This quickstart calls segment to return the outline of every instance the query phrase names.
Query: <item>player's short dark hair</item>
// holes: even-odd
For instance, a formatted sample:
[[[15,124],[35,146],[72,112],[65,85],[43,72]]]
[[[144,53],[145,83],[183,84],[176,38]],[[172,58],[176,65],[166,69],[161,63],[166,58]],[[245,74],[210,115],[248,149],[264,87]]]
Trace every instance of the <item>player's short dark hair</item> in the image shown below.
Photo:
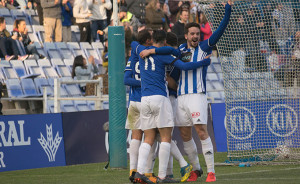
[[[143,30],[138,33],[137,40],[141,45],[145,44],[148,39],[150,39],[151,41],[152,37],[148,29],[145,29]]]
[[[4,23],[5,18],[1,16],[0,19],[0,24]]]
[[[166,35],[166,43],[171,46],[174,47],[172,46],[177,46],[178,44],[178,39],[176,34],[172,32],[168,32]]]
[[[200,25],[198,23],[192,22],[191,23],[187,23],[184,28],[184,34],[188,34],[189,28],[194,27],[199,28],[200,30]]]
[[[166,39],[166,32],[163,30],[154,30],[153,35],[153,41],[156,43],[164,42]]]

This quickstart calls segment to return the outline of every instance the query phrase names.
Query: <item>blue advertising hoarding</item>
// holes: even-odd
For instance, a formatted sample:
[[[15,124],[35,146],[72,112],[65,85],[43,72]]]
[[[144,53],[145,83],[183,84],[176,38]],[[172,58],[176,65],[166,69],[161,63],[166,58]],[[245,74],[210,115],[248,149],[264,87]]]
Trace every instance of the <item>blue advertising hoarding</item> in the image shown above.
[[[297,148],[300,147],[299,143],[300,135],[298,126],[300,113],[299,110],[300,104],[299,99],[279,99],[281,100],[256,101],[252,101],[228,103],[227,106],[228,110],[226,115],[219,110],[224,109],[224,105],[217,105],[213,104],[212,108],[214,129],[216,138],[217,150],[221,147],[223,149],[227,139],[227,141],[231,151],[260,149],[273,148],[281,145],[285,145],[289,147]],[[226,139],[226,133],[228,134]]]
[[[0,116],[0,172],[5,171],[28,169],[36,168],[60,166],[65,166],[65,156],[61,114],[38,114],[34,115],[26,115],[4,116]]]

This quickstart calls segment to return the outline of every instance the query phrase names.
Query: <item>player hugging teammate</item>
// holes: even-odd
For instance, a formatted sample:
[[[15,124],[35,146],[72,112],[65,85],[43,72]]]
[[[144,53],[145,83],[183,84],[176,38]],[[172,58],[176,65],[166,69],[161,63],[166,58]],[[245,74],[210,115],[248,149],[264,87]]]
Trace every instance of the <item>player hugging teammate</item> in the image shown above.
[[[154,183],[176,183],[177,181],[173,179],[172,166],[172,159],[171,155],[178,160],[181,167],[181,182],[188,181],[195,181],[200,177],[203,172],[200,166],[196,145],[192,137],[192,126],[194,126],[201,141],[203,153],[207,167],[207,177],[206,182],[211,182],[216,181],[214,166],[214,159],[213,146],[207,131],[207,108],[206,85],[206,76],[207,68],[210,64],[210,57],[213,47],[218,41],[223,34],[229,22],[231,11],[232,0],[229,0],[225,7],[225,15],[218,28],[208,40],[200,42],[200,28],[198,23],[188,23],[185,27],[185,36],[187,40],[187,44],[182,44],[178,49],[171,47],[175,36],[169,33],[166,41],[167,35],[163,30],[158,30],[153,32],[149,30],[142,30],[138,35],[138,42],[133,42],[132,47],[131,56],[126,67],[124,81],[125,84],[131,86],[130,95],[130,103],[126,125],[126,128],[132,130],[132,140],[130,144],[130,179],[132,182],[153,184]],[[172,140],[172,134],[174,125],[178,127],[183,141],[184,149],[187,155],[191,165],[186,162],[182,156],[176,145]],[[153,175],[153,168],[157,141],[160,142],[158,154],[159,160],[159,165],[158,178]],[[145,142],[141,143],[143,132]],[[177,94],[173,92],[177,87]],[[171,90],[169,95],[168,85]],[[177,102],[175,97],[178,95]]]

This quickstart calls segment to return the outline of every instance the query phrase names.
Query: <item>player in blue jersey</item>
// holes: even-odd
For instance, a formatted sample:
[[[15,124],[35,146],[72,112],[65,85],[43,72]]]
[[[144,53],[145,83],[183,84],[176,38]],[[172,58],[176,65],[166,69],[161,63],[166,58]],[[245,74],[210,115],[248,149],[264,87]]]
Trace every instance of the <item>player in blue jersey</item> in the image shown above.
[[[197,69],[181,72],[178,89],[178,102],[177,117],[179,129],[184,143],[184,149],[187,154],[190,161],[193,166],[194,171],[191,175],[188,181],[196,181],[201,174],[201,168],[199,162],[196,145],[192,137],[192,126],[194,126],[200,138],[202,144],[202,148],[207,167],[207,171],[208,175],[206,181],[211,182],[216,181],[214,166],[213,146],[207,130],[207,107],[206,86],[206,80],[207,66],[202,67]],[[200,26],[196,23],[188,23],[185,27],[185,36],[187,40],[187,43],[180,46],[178,50],[174,50],[173,48],[158,48],[144,51],[139,56],[144,57],[150,54],[169,54],[171,53],[179,55],[181,59],[186,62],[196,62],[201,60],[212,52],[212,48],[218,41],[223,34],[229,22],[231,11],[231,5],[234,3],[230,0],[225,6],[225,15],[218,28],[209,39],[199,42],[200,38]]]
[[[147,160],[151,147],[155,139],[156,134],[156,130],[158,127],[161,139],[159,154],[159,165],[158,182],[165,183],[175,182],[173,180],[166,177],[166,171],[170,153],[170,146],[172,130],[174,125],[172,108],[168,96],[168,91],[166,81],[166,72],[165,67],[170,64],[183,70],[189,70],[198,68],[202,66],[207,66],[211,63],[209,57],[198,62],[191,62],[185,63],[173,56],[167,55],[151,55],[145,59],[140,59],[141,85],[142,89],[141,110],[140,119],[141,117],[141,127],[144,132],[145,137],[143,142],[140,147],[139,153],[137,173],[135,175],[136,181],[142,183],[144,182],[153,184],[144,174]],[[166,33],[161,30],[153,32],[153,39],[154,43],[153,46],[148,47],[149,49],[164,46],[166,38]],[[137,49],[139,53],[146,48],[140,47]]]
[[[129,178],[132,183],[134,180],[134,176],[137,170],[137,165],[139,148],[141,143],[143,133],[141,129],[140,117],[141,101],[141,80],[140,76],[139,57],[136,52],[136,48],[139,44],[138,42],[136,47],[132,48],[130,57],[128,61],[125,69],[124,80],[124,84],[130,86],[129,101],[129,105],[127,118],[125,128],[131,130],[132,134],[131,139],[129,151],[130,163],[130,176]],[[146,46],[152,46],[152,40],[140,39],[141,43]]]

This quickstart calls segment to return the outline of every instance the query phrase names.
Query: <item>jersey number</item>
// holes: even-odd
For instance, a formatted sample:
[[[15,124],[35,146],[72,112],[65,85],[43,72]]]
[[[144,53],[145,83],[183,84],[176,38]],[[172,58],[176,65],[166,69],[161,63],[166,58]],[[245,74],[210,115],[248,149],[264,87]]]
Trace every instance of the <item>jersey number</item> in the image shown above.
[[[145,59],[145,70],[148,70],[148,60],[150,60],[151,64],[151,70],[154,71],[155,71],[155,65],[154,60],[150,55],[150,57]]]
[[[136,62],[135,67],[135,73],[136,71],[135,78],[137,80],[141,80],[140,75],[139,62]]]

